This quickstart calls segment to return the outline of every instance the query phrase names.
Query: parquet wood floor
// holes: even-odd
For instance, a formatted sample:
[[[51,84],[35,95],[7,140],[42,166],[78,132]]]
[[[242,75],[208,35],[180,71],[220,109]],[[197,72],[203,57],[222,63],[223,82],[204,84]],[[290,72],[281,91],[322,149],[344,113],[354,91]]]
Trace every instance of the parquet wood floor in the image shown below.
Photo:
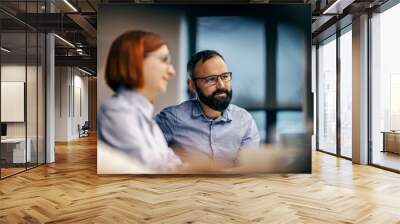
[[[14,174],[25,170],[25,166],[24,168],[3,168],[5,167],[1,168],[1,173],[2,177],[6,177]]]
[[[96,138],[90,137],[82,140],[56,146],[56,163],[39,167],[18,175],[0,181],[0,223],[212,223],[383,223],[400,223],[400,175],[369,166],[354,165],[349,161],[318,152],[313,152],[313,175],[263,175],[209,176],[150,176],[106,175],[100,176],[96,174]]]

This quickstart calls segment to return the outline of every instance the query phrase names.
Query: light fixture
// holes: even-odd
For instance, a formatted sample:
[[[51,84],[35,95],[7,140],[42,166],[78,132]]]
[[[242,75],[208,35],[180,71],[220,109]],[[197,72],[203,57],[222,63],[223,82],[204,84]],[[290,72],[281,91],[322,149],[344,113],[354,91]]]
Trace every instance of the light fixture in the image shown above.
[[[63,0],[65,4],[67,4],[74,12],[78,12],[78,10],[67,0]]]
[[[3,51],[7,53],[10,53],[12,51],[4,47],[1,47],[1,51]]]
[[[65,43],[73,48],[75,48],[75,45],[74,45],[65,39],[60,36],[56,34],[53,35]]]
[[[82,48],[77,48],[76,51],[78,55],[86,55],[83,50]]]
[[[342,14],[344,9],[351,5],[356,0],[337,0],[331,4],[327,9],[326,8],[322,14],[327,15],[331,14],[333,15],[337,15]]]
[[[93,74],[85,70],[80,68],[81,67],[77,67],[78,69],[79,70],[84,73],[90,76],[94,75]]]
[[[339,5],[340,0],[336,0],[335,2],[326,9],[325,9],[323,13],[322,11],[322,14],[326,14],[331,13],[332,9],[334,9],[337,5],[338,3]]]

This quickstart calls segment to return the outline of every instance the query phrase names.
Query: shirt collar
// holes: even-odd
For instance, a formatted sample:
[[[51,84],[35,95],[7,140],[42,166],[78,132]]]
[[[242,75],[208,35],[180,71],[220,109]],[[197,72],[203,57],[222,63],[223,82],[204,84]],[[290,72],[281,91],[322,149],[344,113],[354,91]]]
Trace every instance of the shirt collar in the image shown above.
[[[145,116],[145,118],[151,121],[153,116],[154,108],[153,104],[145,97],[141,94],[134,90],[130,90],[126,88],[122,87],[117,91],[118,96],[119,95],[125,98],[133,105],[139,109]]]
[[[209,121],[213,120],[206,117],[208,116],[205,116],[201,108],[201,107],[200,103],[198,99],[194,99],[193,101],[192,99],[192,117],[195,118],[202,116],[207,120],[211,120]],[[214,120],[217,121],[229,122],[232,120],[231,111],[231,105],[230,105],[223,111],[222,116],[221,116]]]

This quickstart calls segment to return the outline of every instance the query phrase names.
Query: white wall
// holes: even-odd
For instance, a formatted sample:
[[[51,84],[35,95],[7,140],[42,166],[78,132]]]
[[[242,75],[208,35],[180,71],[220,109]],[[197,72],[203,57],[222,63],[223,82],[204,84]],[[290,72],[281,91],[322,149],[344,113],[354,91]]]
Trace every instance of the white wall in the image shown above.
[[[7,65],[2,65],[1,68],[1,81],[12,81],[25,82],[26,69],[28,68],[28,72],[32,70],[34,68],[30,66],[26,68],[24,63],[23,65],[17,64],[9,64]],[[25,137],[25,122],[7,122],[7,136],[10,137]],[[9,108],[1,108],[1,110],[6,110]],[[3,95],[2,98],[4,97]]]
[[[68,67],[56,67],[55,70],[55,127],[55,141],[68,141],[68,126],[67,122],[69,117],[68,110],[69,106],[68,102],[69,98],[68,93],[68,87],[70,83],[68,73]]]
[[[72,115],[71,135],[73,139],[79,137],[78,128],[78,123],[81,127],[83,125],[85,121],[88,121],[88,77],[86,76],[82,76],[83,73],[81,73],[77,70],[75,68],[74,73],[74,83],[73,81],[74,90],[72,98],[74,99],[74,103],[73,101],[74,106],[72,109],[73,112]],[[75,72],[79,72],[78,74]]]
[[[69,67],[56,67],[55,98],[55,141],[67,141],[79,138],[78,137],[78,124],[83,125],[88,119],[88,80],[87,76],[83,76],[84,74],[75,68]],[[77,105],[81,105],[82,112],[81,114]]]
[[[121,34],[129,30],[133,30],[137,29],[155,32],[161,36],[167,43],[172,56],[172,62],[178,74],[170,80],[168,84],[168,90],[165,94],[157,98],[155,105],[155,113],[166,107],[178,103],[184,99],[184,93],[186,86],[186,64],[188,60],[188,37],[187,26],[183,12],[162,11],[154,8],[141,8],[139,9],[134,6],[126,5],[108,5],[104,4],[99,6],[98,13],[98,24],[97,28],[98,38],[98,54],[97,63],[98,77],[97,88],[98,86],[97,104],[99,108],[103,102],[113,94],[112,91],[105,82],[104,75],[106,60],[111,43]]]

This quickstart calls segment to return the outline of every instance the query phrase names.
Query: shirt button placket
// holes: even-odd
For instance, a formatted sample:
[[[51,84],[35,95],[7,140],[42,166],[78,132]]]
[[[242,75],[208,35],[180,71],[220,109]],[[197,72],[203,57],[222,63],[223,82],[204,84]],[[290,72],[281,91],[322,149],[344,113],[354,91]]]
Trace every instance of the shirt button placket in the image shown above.
[[[215,153],[213,147],[213,123],[211,120],[210,125],[210,143],[211,155],[213,159],[215,155]]]

